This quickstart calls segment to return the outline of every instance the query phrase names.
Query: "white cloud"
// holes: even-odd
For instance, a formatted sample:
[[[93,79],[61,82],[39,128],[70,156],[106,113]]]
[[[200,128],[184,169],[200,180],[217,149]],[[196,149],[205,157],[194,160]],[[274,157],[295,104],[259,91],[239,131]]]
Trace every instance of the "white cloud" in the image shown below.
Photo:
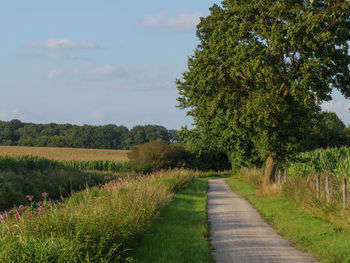
[[[97,109],[93,110],[90,114],[90,118],[93,120],[98,120],[102,119],[104,115],[102,110],[100,109]]]
[[[48,74],[48,78],[50,79],[53,79],[59,77],[63,74],[63,70],[61,69],[55,69],[51,70]]]
[[[145,16],[140,22],[140,26],[146,27],[155,28],[167,31],[185,32],[194,30],[200,21],[200,17],[204,15],[200,12],[192,12],[182,11],[178,13],[171,17],[168,13],[162,12],[155,14],[150,14]]]
[[[51,38],[40,44],[36,43],[30,43],[25,46],[30,50],[30,51],[33,56],[40,57],[44,57],[52,59],[72,59],[83,58],[76,55],[75,54],[83,50],[92,50],[100,48],[100,47],[97,43],[84,40],[80,41],[81,42],[76,42],[67,38],[57,39]]]
[[[350,107],[350,102],[349,102],[345,100],[333,100],[329,101],[323,102],[321,106],[323,110],[330,111],[334,111],[334,112],[338,111],[342,111],[346,110],[347,111]]]
[[[126,75],[126,71],[123,69],[114,65],[107,65],[103,67],[99,67],[89,70],[88,72],[88,76],[93,79],[96,80],[102,80],[113,79],[119,76],[123,76]]]
[[[80,42],[75,42],[69,39],[65,38],[59,39],[61,40],[56,40],[55,38],[51,38],[44,42],[43,47],[47,49],[94,49],[99,48],[99,45],[95,43],[86,41],[87,40],[83,40]]]

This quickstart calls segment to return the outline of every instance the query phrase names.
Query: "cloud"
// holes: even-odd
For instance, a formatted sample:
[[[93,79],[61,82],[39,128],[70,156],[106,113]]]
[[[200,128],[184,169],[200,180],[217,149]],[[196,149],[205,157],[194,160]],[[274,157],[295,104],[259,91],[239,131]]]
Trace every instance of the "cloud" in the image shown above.
[[[43,43],[43,47],[50,50],[53,49],[95,49],[99,48],[99,45],[97,43],[89,42],[85,40],[83,40],[79,42],[75,42],[69,39],[65,38],[58,40],[55,39],[55,38],[51,38],[49,39]]]
[[[160,29],[165,31],[186,32],[193,31],[196,27],[200,21],[200,17],[203,17],[203,14],[200,12],[188,12],[183,10],[179,12],[172,16],[166,12],[162,12],[155,14],[150,14],[143,17],[139,24],[140,26],[145,27]]]
[[[102,119],[104,115],[102,110],[100,109],[97,109],[93,110],[90,114],[90,118],[93,120],[98,120]]]
[[[72,80],[81,82],[90,81],[102,81],[119,79],[123,79],[129,75],[127,71],[121,67],[114,65],[105,65],[105,66],[93,68],[89,70],[80,70],[79,68],[75,68],[68,70],[63,71],[62,69],[54,69],[50,71],[47,75],[48,79],[61,79]]]
[[[105,65],[107,66],[99,67],[95,68],[88,71],[88,74],[89,78],[96,80],[103,80],[114,79],[118,77],[121,77],[126,75],[126,71],[123,68],[115,66],[116,65]]]
[[[51,70],[48,74],[48,78],[51,79],[57,78],[61,76],[63,74],[63,70],[61,69],[55,69]]]
[[[344,111],[344,110],[348,111],[350,107],[350,102],[345,100],[333,100],[329,101],[323,102],[321,106],[323,110],[329,111],[333,111],[335,112],[340,111]]]
[[[83,57],[75,55],[75,54],[80,52],[84,50],[93,50],[101,48],[97,43],[84,40],[79,41],[81,42],[76,42],[67,38],[57,39],[51,38],[40,44],[36,43],[28,43],[26,46],[31,52],[32,55],[38,57],[44,57],[52,59],[78,59]]]

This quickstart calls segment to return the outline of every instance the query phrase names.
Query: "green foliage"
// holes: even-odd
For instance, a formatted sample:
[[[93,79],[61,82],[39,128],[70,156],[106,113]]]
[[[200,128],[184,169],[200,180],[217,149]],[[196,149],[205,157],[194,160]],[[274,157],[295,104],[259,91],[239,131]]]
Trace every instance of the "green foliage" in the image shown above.
[[[132,178],[106,184],[99,188],[95,187],[75,193],[71,198],[67,199],[62,203],[46,206],[40,215],[25,212],[21,214],[19,219],[11,217],[0,225],[0,262],[8,263],[37,262],[121,262],[121,259],[127,257],[126,252],[137,245],[140,239],[158,215],[160,210],[172,199],[173,194],[172,190],[187,186],[194,178],[193,172],[181,170],[174,171],[136,179]]]
[[[318,217],[306,214],[292,203],[283,198],[267,198],[255,195],[255,189],[247,184],[232,178],[226,180],[233,190],[242,195],[249,200],[268,223],[281,235],[298,248],[311,254],[320,262],[350,262],[350,231],[340,228],[336,225],[323,221]]]
[[[101,171],[120,172],[124,172],[129,171],[129,166],[128,161],[122,161],[100,160],[90,161],[78,160],[71,160],[67,161],[63,161],[61,162],[65,167],[80,170],[96,170]]]
[[[296,176],[300,176],[305,177],[311,174],[320,173],[327,174],[339,178],[345,177],[350,178],[350,148],[342,147],[338,149],[315,150],[315,151],[303,153],[298,156],[296,160],[286,163],[285,167],[289,176],[293,177]]]
[[[33,200],[37,201],[41,199],[41,193],[48,192],[51,199],[56,200],[70,195],[72,191],[76,191],[84,189],[88,186],[93,186],[105,182],[104,175],[100,174],[83,172],[75,170],[42,165],[46,162],[44,161],[34,163],[28,162],[23,165],[23,159],[21,159],[22,162],[20,166],[16,166],[16,159],[4,158],[0,158],[0,162],[1,166],[0,171],[0,211],[6,209],[12,208],[14,206],[29,204],[27,197],[27,195],[33,196]],[[10,161],[5,169],[4,161]]]
[[[147,173],[155,170],[166,169],[177,167],[181,166],[182,154],[182,150],[174,144],[170,144],[167,142],[159,140],[155,140],[135,147],[128,153],[129,163],[130,167],[136,171]]]
[[[161,139],[169,142],[174,140],[175,130],[170,130],[158,125],[147,125],[143,126],[139,125],[129,130],[125,126],[109,125],[97,126],[85,125],[81,126],[68,124],[57,124],[55,123],[43,124],[23,123],[18,120],[13,120],[9,122],[0,121],[0,145],[38,146],[61,147],[87,148],[108,149],[128,149],[132,146],[145,143],[151,140]]]
[[[185,262],[190,263],[207,263],[212,262],[210,254],[209,242],[207,238],[209,235],[209,228],[206,213],[206,203],[207,182],[203,179],[196,179],[189,187],[176,194],[172,203],[160,213],[159,219],[150,230],[138,248],[132,252],[132,258],[127,262],[158,263],[164,262],[171,263]]]
[[[332,88],[339,89],[346,97],[350,97],[350,74],[349,70],[350,58],[348,53],[350,34],[350,5],[347,0],[337,1],[244,1],[224,0],[221,6],[215,4],[210,10],[210,15],[202,19],[197,28],[197,35],[200,42],[193,55],[188,60],[188,69],[177,83],[180,96],[178,99],[180,108],[189,108],[188,114],[194,119],[196,133],[203,145],[214,145],[224,152],[230,152],[230,158],[239,164],[259,160],[265,160],[269,155],[276,161],[282,161],[301,149],[301,143],[310,129],[310,124],[315,112],[319,111],[319,105],[322,101],[331,99]]]
[[[320,112],[314,117],[311,123],[311,130],[310,134],[306,137],[305,142],[305,148],[308,150],[312,150],[320,148],[336,147],[340,147],[349,144],[349,139],[347,138],[347,134],[344,123],[342,122],[334,112]]]

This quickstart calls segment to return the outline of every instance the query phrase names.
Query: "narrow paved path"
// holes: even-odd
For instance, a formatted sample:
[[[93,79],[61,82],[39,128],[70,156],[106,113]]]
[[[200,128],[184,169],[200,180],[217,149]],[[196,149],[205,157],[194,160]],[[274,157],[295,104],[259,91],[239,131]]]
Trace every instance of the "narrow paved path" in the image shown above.
[[[242,197],[234,193],[223,179],[216,179],[214,180],[209,180],[208,203],[208,215],[211,226],[211,244],[215,250],[213,253],[216,263],[241,263],[245,262],[254,263],[262,262],[271,263],[277,262],[281,263],[316,262],[312,257],[305,253],[301,252],[290,245],[290,243],[283,239],[267,224],[262,219],[253,207]]]

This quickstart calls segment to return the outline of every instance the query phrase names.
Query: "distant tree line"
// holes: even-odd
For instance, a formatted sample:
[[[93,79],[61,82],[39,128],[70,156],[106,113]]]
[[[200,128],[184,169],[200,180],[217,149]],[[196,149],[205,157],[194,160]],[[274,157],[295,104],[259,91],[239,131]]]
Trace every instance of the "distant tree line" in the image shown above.
[[[129,130],[127,127],[114,125],[112,124],[100,126],[85,125],[81,126],[69,124],[58,124],[54,123],[44,124],[25,123],[15,119],[7,122],[0,120],[0,145],[36,146],[59,147],[89,148],[110,149],[130,149],[132,146],[141,144],[158,139],[169,142],[173,142],[175,137],[175,130],[169,130],[162,126],[156,125],[138,125]]]

